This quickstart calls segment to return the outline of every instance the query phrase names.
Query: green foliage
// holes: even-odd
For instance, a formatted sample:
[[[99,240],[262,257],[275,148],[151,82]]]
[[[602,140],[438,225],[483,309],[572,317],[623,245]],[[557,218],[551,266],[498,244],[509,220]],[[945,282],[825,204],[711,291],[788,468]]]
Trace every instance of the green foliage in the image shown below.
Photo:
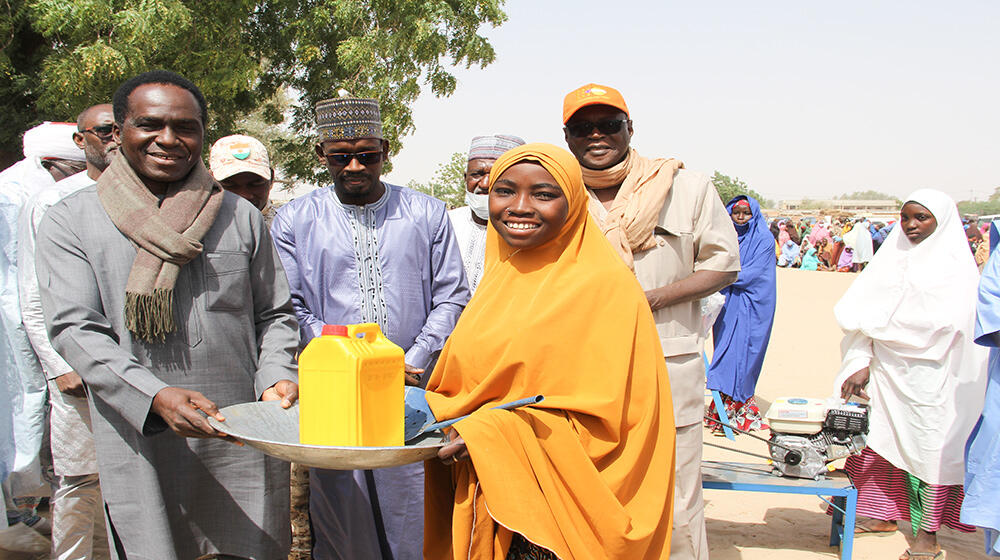
[[[996,187],[986,201],[966,200],[958,201],[957,206],[960,214],[965,215],[983,216],[986,215],[1000,214],[1000,187]]]
[[[756,199],[762,208],[774,208],[773,201],[766,199],[759,193],[750,188],[746,183],[738,178],[732,178],[717,171],[712,176],[712,182],[715,187],[720,198],[724,204],[728,203],[733,197],[740,195],[745,195]]]
[[[315,102],[334,96],[340,87],[357,96],[374,97],[380,101],[385,135],[396,153],[400,139],[414,129],[410,107],[425,86],[438,97],[453,94],[457,80],[448,70],[455,66],[487,65],[496,58],[492,46],[478,32],[481,25],[499,26],[507,19],[500,0],[7,0],[0,8],[0,111],[16,120],[0,132],[0,150],[20,150],[19,133],[40,120],[73,120],[79,111],[92,104],[109,101],[116,86],[132,75],[158,67],[180,72],[200,86],[211,106],[207,144],[223,135],[244,131],[239,121],[286,92],[291,92],[285,133],[270,143],[272,153],[279,152],[286,174],[310,182],[329,181],[313,154]],[[268,124],[276,125],[276,114],[268,111]]]
[[[447,162],[439,165],[433,177],[426,183],[420,183],[416,181],[411,181],[405,186],[435,197],[445,202],[449,208],[464,206],[466,189],[465,176],[468,161],[466,153],[457,152],[452,154]]]
[[[893,195],[873,190],[867,190],[863,191],[859,191],[834,197],[835,200],[894,200],[898,205],[902,205],[902,201]]]

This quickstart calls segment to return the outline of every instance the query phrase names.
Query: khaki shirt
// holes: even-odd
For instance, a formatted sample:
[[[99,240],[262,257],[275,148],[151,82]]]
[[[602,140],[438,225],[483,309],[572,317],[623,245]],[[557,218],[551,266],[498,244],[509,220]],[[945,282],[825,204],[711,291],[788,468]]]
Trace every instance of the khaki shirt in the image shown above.
[[[708,177],[698,172],[681,169],[675,174],[673,185],[662,208],[655,231],[656,247],[633,255],[635,274],[642,288],[647,291],[679,281],[700,270],[727,272],[740,271],[738,238],[732,222]],[[700,300],[668,306],[653,312],[664,356],[668,358],[702,352],[703,339],[700,331],[702,322]],[[671,382],[676,416],[686,416],[682,411],[694,410],[698,419],[703,402],[705,383],[703,369],[701,375],[684,375],[682,380],[671,370]]]

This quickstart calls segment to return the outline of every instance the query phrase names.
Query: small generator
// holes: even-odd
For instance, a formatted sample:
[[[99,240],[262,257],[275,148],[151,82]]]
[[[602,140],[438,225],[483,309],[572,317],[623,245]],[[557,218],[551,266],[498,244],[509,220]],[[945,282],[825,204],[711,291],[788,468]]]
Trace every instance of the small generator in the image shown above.
[[[771,435],[768,444],[776,474],[799,478],[821,479],[828,470],[828,463],[852,455],[858,455],[866,446],[866,438],[869,426],[869,406],[861,404],[846,402],[840,399],[778,398],[771,406],[765,415],[770,426]]]

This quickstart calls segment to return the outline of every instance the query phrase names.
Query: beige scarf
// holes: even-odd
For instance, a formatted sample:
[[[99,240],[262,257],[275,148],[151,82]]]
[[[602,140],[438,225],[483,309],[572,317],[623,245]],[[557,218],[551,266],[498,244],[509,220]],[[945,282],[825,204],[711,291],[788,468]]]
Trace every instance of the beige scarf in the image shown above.
[[[632,148],[624,161],[603,171],[583,168],[584,182],[588,188],[596,190],[621,185],[603,223],[599,217],[604,212],[600,202],[591,196],[588,207],[591,215],[601,226],[602,231],[630,269],[634,269],[633,254],[647,250],[655,246],[654,230],[661,210],[672,186],[675,173],[683,167],[683,163],[675,159],[649,159],[641,156]]]
[[[97,182],[97,193],[102,205],[115,225],[138,249],[126,285],[125,322],[129,331],[144,341],[164,340],[166,335],[177,329],[173,309],[173,289],[181,267],[199,255],[203,248],[200,241],[214,222],[223,198],[221,189],[200,160],[184,180],[169,185],[166,196],[162,202],[147,188],[123,156],[116,156]]]

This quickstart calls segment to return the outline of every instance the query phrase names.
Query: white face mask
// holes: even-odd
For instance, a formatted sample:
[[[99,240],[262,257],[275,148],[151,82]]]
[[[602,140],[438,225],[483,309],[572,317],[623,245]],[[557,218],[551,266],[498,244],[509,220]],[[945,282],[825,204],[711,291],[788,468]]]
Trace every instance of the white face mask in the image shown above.
[[[488,194],[476,194],[466,191],[465,199],[467,204],[472,210],[475,215],[481,219],[485,220],[489,220],[489,213]]]

